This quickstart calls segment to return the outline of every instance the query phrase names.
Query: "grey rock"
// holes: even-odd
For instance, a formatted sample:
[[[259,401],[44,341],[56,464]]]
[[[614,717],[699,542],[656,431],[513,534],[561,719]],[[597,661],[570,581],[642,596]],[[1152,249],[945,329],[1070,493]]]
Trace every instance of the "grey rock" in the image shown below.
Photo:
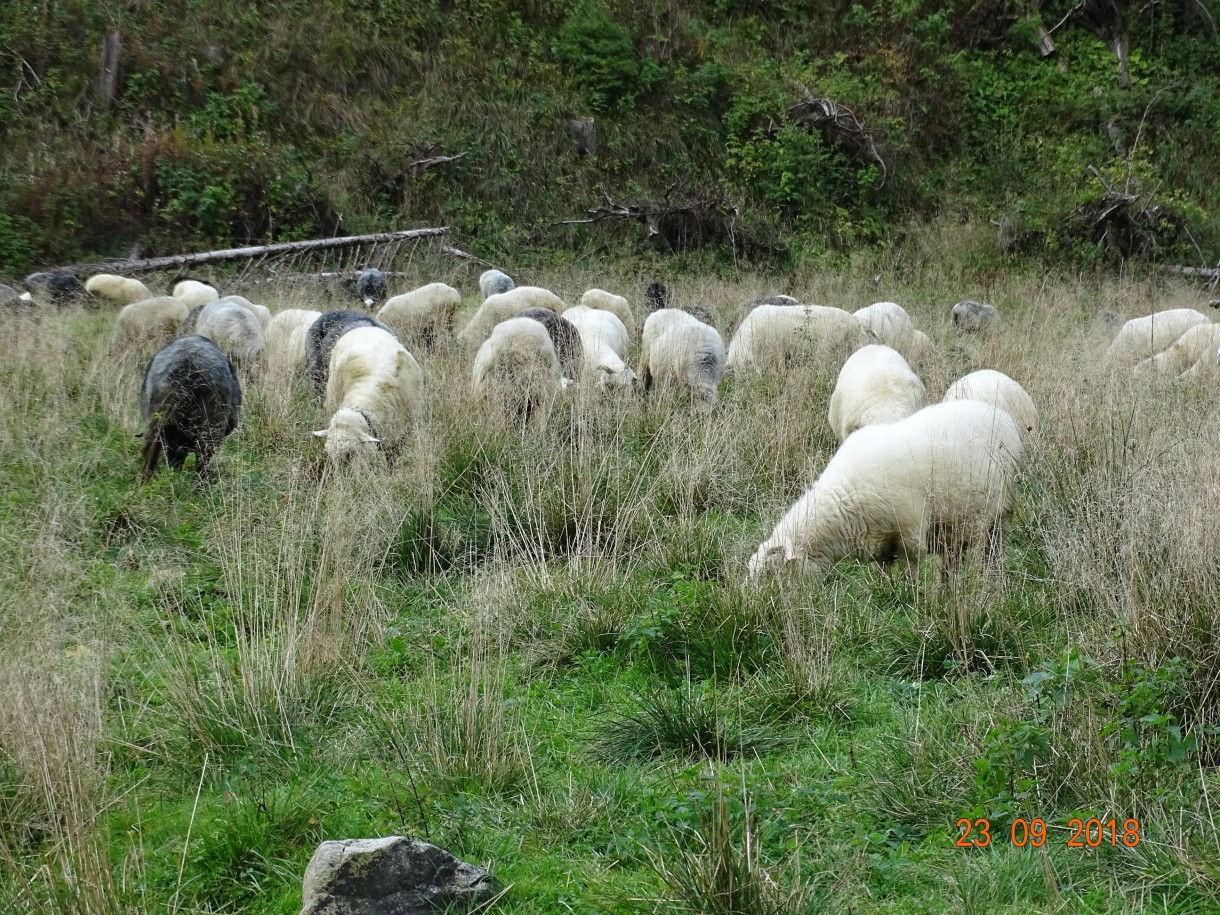
[[[304,876],[302,915],[431,915],[451,907],[462,910],[491,898],[497,890],[494,880],[486,870],[463,862],[432,844],[401,836],[375,839],[354,839],[323,842],[314,853]]]

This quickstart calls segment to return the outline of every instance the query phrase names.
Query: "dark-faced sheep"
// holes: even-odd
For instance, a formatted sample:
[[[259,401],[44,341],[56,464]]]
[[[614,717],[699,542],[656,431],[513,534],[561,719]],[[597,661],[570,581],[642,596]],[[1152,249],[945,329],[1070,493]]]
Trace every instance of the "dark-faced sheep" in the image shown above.
[[[150,480],[163,451],[171,470],[180,471],[189,453],[196,454],[196,472],[206,480],[210,462],[226,436],[237,427],[242,401],[242,392],[232,364],[213,342],[197,334],[174,339],[154,356],[145,374],[140,395],[141,414],[147,425],[144,434],[142,482]]]

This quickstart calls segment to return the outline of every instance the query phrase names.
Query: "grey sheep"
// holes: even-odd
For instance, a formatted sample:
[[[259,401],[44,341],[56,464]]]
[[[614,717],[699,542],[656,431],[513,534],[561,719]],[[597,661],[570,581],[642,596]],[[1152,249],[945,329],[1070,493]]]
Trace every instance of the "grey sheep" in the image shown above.
[[[80,279],[74,275],[59,271],[50,273],[37,272],[25,277],[24,285],[36,299],[41,299],[57,305],[69,304],[75,301],[86,302],[92,300]]]
[[[376,268],[368,268],[360,273],[356,283],[356,292],[366,308],[372,308],[377,304],[384,301],[387,297],[388,293],[386,278],[383,272]]]
[[[393,334],[389,327],[369,315],[354,311],[340,310],[323,313],[310,327],[306,334],[305,343],[307,358],[307,372],[319,397],[326,389],[331,354],[338,340],[349,331],[359,327],[379,327]]]
[[[580,377],[584,360],[583,347],[578,330],[570,321],[547,308],[535,307],[519,312],[517,317],[533,319],[545,327],[558,356],[563,377],[576,382]]]
[[[972,333],[991,330],[998,327],[1000,323],[1000,316],[998,310],[992,305],[971,300],[962,300],[953,306],[951,313],[953,323],[959,332]]]
[[[190,335],[175,339],[160,350],[150,362],[141,387],[140,410],[147,427],[144,433],[143,461],[141,482],[148,483],[163,451],[171,470],[180,471],[188,454],[196,454],[196,472],[206,480],[210,462],[226,436],[237,427],[242,401],[242,392],[232,364],[216,345],[202,336]]]
[[[515,281],[505,273],[498,270],[492,269],[484,272],[480,277],[479,282],[480,292],[484,300],[493,295],[504,293],[515,288]]]

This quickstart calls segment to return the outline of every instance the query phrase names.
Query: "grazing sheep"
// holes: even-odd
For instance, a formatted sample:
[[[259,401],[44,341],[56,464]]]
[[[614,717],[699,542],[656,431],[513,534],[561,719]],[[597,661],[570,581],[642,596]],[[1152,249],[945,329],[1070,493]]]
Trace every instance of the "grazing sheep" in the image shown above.
[[[201,336],[191,335],[174,339],[154,356],[145,374],[140,395],[141,414],[147,425],[144,434],[142,482],[149,481],[163,450],[171,470],[180,471],[188,454],[196,453],[196,472],[206,480],[210,461],[226,436],[236,428],[242,403],[242,391],[232,364],[213,342]]]
[[[547,308],[529,308],[519,313],[517,317],[535,320],[542,324],[550,337],[558,356],[563,376],[572,382],[579,379],[584,363],[583,347],[578,330],[570,321]]]
[[[333,346],[326,389],[325,408],[331,416],[329,427],[312,433],[325,441],[325,452],[335,462],[371,455],[380,449],[393,456],[423,409],[423,374],[416,360],[388,329],[378,326],[361,326],[348,330]]]
[[[308,329],[305,339],[308,373],[316,393],[322,395],[326,389],[332,350],[340,338],[351,330],[362,327],[378,327],[392,333],[388,327],[369,315],[353,311],[342,310],[323,313]]]
[[[231,294],[222,297],[219,301],[235,303],[245,308],[254,314],[265,332],[272,318],[272,314],[269,308],[265,305],[253,303],[241,295]]]
[[[91,276],[85,283],[85,290],[92,295],[120,306],[124,306],[155,297],[142,281],[113,274],[104,273]]]
[[[955,304],[951,311],[952,322],[959,332],[968,333],[975,333],[994,330],[999,328],[1001,321],[998,310],[992,305],[971,300],[963,300]]]
[[[540,287],[523,286],[514,288],[506,292],[493,294],[486,299],[458,335],[459,342],[466,346],[477,347],[488,338],[496,325],[517,315],[527,308],[540,307],[547,308],[557,313],[562,313],[566,307],[564,302],[553,293]]]
[[[544,427],[553,404],[563,390],[563,380],[559,358],[547,328],[538,320],[521,316],[499,323],[477,351],[473,369],[473,387],[475,392],[491,400],[497,410],[538,427]]]
[[[580,336],[584,355],[584,369],[582,374],[590,375],[596,388],[628,388],[635,379],[635,374],[625,363],[628,341],[626,328],[618,317],[610,312],[579,305],[567,310],[562,316],[575,326]]]
[[[1220,347],[1220,324],[1200,323],[1190,327],[1170,346],[1153,356],[1138,363],[1133,370],[1137,378],[1156,377],[1167,379],[1183,380],[1214,371],[1217,364],[1217,352]]]
[[[935,354],[936,350],[935,345],[929,337],[921,331],[914,330],[905,354],[909,359],[916,360],[927,358]]]
[[[671,295],[669,289],[662,283],[654,281],[648,285],[644,294],[644,302],[645,312],[650,313],[657,310],[671,307]]]
[[[969,374],[959,379],[950,386],[941,402],[971,400],[983,402],[1006,412],[1012,416],[1024,438],[1036,431],[1037,423],[1037,410],[1030,396],[1022,386],[1006,374],[993,370],[981,370]]]
[[[322,316],[322,312],[300,309],[285,309],[274,316],[268,325],[265,332],[268,389],[286,394],[290,390],[296,379],[304,375],[308,360],[306,340],[310,327]]]
[[[78,277],[69,273],[57,271],[51,273],[37,272],[25,277],[24,284],[31,295],[31,299],[56,305],[63,305],[78,301],[88,302],[91,298]]]
[[[867,345],[853,353],[842,366],[829,405],[829,423],[840,443],[858,429],[867,426],[890,423],[906,418],[923,408],[925,399],[924,385],[899,352],[885,345]]]
[[[975,400],[930,405],[909,417],[890,424],[862,428],[846,439],[813,485],[783,517],[749,562],[750,577],[798,561],[809,573],[824,574],[839,560],[852,555],[885,561],[917,558],[926,552],[939,552],[956,559],[978,535],[985,535],[988,547],[996,548],[1000,524],[1008,510],[1022,446],[1020,433],[1010,414]]]
[[[377,303],[385,300],[388,294],[388,289],[385,274],[377,268],[367,268],[359,274],[356,283],[356,292],[366,308],[372,309]]]
[[[727,329],[728,337],[733,337],[745,318],[756,308],[761,305],[775,305],[779,306],[790,305],[803,305],[798,299],[785,295],[777,294],[756,299],[739,307],[730,320]]]
[[[505,273],[494,269],[490,269],[481,274],[479,281],[480,292],[484,300],[492,296],[504,293],[516,288],[514,280]]]
[[[731,341],[727,356],[727,367],[734,370],[751,369],[761,374],[771,371],[781,371],[787,366],[798,362],[815,363],[822,360],[832,361],[837,369],[843,357],[871,339],[851,313],[833,307],[793,305],[759,305],[745,317]]]
[[[195,333],[211,340],[226,354],[240,373],[247,378],[255,377],[261,370],[265,349],[265,337],[261,323],[252,311],[235,302],[216,300],[204,306],[196,319]]]
[[[620,319],[627,330],[629,339],[635,338],[636,322],[627,299],[601,289],[594,288],[586,291],[581,297],[579,304],[592,309],[598,309],[610,312]]]
[[[661,387],[688,389],[696,405],[703,409],[710,409],[715,405],[719,383],[724,371],[726,359],[725,347],[719,333],[712,327],[682,310],[674,309],[660,309],[649,315],[644,324],[638,372],[646,392],[656,383]]]
[[[1168,348],[1190,328],[1196,325],[1211,323],[1208,316],[1189,308],[1182,308],[1158,312],[1148,316],[1127,321],[1121,328],[1108,349],[1106,359],[1113,367],[1128,368]]]
[[[461,295],[457,290],[447,284],[436,282],[390,298],[377,314],[377,319],[390,328],[405,345],[429,348],[452,337],[454,318],[461,301]]]
[[[181,326],[188,316],[188,309],[181,301],[171,296],[160,296],[146,299],[126,305],[117,314],[111,342],[112,351],[121,356],[135,356],[144,360],[161,349],[179,334]]]
[[[181,280],[173,286],[172,295],[187,304],[189,309],[199,305],[205,305],[220,298],[219,292],[212,286],[195,280]]]
[[[23,304],[21,296],[16,289],[8,285],[0,284],[0,307],[4,307]]]
[[[882,344],[902,352],[907,352],[911,345],[915,330],[909,314],[899,304],[892,302],[878,302],[856,311],[854,315],[864,329],[872,334]]]
[[[682,310],[689,314],[697,320],[713,328],[717,328],[717,320],[711,310],[704,306],[698,305],[683,306]]]

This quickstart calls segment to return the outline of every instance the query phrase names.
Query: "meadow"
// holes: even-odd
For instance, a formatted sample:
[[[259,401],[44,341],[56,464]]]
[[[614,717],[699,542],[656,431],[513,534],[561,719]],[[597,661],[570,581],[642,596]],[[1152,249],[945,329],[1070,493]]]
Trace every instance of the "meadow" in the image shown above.
[[[1107,310],[1129,317],[1206,302],[1199,289],[1166,277],[972,270],[930,237],[900,263],[872,253],[818,272],[666,276],[678,304],[704,304],[726,325],[747,302],[775,292],[852,310],[882,299],[902,303],[938,350],[915,364],[933,402],[963,373],[993,367],[1021,381],[1041,411],[998,570],[972,555],[954,575],[933,557],[912,569],[843,561],[825,578],[745,582],[745,561],[835,450],[825,413],[837,366],[802,367],[780,380],[728,377],[708,417],[656,399],[573,396],[541,431],[522,431],[471,397],[469,351],[422,353],[428,412],[397,462],[334,472],[309,433],[326,422],[307,392],[248,388],[241,426],[223,445],[211,486],[164,470],[139,487],[138,366],[117,364],[107,349],[114,312],[74,310],[0,315],[0,911],[15,913],[297,912],[303,869],[320,840],[401,833],[422,837],[492,871],[505,889],[486,912],[896,913],[1211,912],[1220,911],[1220,835],[1213,810],[1220,732],[1220,416],[1213,375],[1178,384],[1141,382],[1106,370]],[[550,287],[570,302],[592,285],[627,294],[637,308],[656,265],[576,263],[516,279]],[[443,279],[477,305],[477,267],[420,257],[394,290]],[[244,287],[218,284],[276,309],[336,305],[305,282]],[[992,337],[958,337],[948,309],[966,296],[995,303],[1006,324]],[[958,848],[961,819],[990,821],[989,846]],[[1075,818],[1103,823],[1103,840],[1074,848]],[[1046,823],[1045,842],[1015,842],[1035,819]]]

